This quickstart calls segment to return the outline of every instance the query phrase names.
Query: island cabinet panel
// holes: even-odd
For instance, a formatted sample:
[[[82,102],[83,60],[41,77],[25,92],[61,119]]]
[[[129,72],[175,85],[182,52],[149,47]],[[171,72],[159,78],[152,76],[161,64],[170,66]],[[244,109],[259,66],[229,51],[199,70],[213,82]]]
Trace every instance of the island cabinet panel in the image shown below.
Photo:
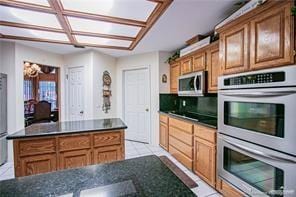
[[[19,160],[20,164],[20,170],[15,172],[16,177],[23,176],[33,175],[36,174],[45,173],[53,171],[56,171],[56,166],[57,168],[56,161],[56,154],[43,154],[45,155],[30,156],[22,158]]]
[[[94,157],[93,155],[94,160],[94,164],[105,163],[111,162],[113,161],[125,159],[124,158],[122,154],[122,151],[120,146],[106,146],[108,147],[104,147],[96,148],[94,150]]]
[[[14,149],[15,171],[16,177],[24,176],[43,173],[59,170],[85,166],[93,164],[104,163],[112,161],[124,159],[124,130],[111,130],[113,131],[85,132],[78,134],[69,134],[59,135],[52,137],[36,137],[14,140]]]
[[[219,178],[217,178],[217,180],[216,189],[222,194],[224,195],[222,196],[229,197],[242,197],[246,195],[243,195],[243,193],[239,191],[229,184],[223,180]]]
[[[181,75],[182,75],[192,72],[193,68],[192,70],[192,57],[187,57],[189,58],[186,58],[182,60],[181,61]]]
[[[206,66],[206,52],[201,52],[203,53],[197,53],[197,54],[193,56],[193,71],[201,71],[205,70]]]
[[[178,91],[178,78],[180,75],[180,64],[181,63],[177,62],[173,64],[172,64],[170,68],[170,92],[173,93],[177,93]]]
[[[220,74],[219,54],[219,46],[218,44],[213,47],[213,48],[208,50],[207,55],[207,61],[208,79],[208,92],[214,93],[217,92],[218,82],[218,77]]]
[[[248,70],[249,58],[249,24],[244,24],[246,25],[234,27],[229,31],[228,31],[221,33],[220,38],[220,63],[223,74],[229,74],[241,72],[246,71]]]
[[[269,11],[263,13],[255,17],[251,22],[251,28],[250,61],[250,68],[253,70],[275,66],[285,65],[286,64],[291,64],[294,62],[293,51],[291,51],[293,44],[293,36],[291,36],[292,31],[291,26],[292,17],[291,14],[291,8],[290,3],[283,6],[278,6]]]
[[[59,154],[59,169],[65,169],[76,168],[85,166],[90,165],[92,164],[91,157],[91,150],[85,149],[87,150],[81,150],[69,151],[63,152]]]

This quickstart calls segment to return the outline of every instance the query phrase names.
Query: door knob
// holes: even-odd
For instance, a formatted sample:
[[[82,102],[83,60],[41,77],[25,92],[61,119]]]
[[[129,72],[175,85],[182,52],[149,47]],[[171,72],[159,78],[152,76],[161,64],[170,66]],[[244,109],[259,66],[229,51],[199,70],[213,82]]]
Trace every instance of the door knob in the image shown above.
[[[150,109],[146,108],[145,111],[148,112],[149,110]]]
[[[83,114],[84,112],[85,111],[80,111],[80,114]]]

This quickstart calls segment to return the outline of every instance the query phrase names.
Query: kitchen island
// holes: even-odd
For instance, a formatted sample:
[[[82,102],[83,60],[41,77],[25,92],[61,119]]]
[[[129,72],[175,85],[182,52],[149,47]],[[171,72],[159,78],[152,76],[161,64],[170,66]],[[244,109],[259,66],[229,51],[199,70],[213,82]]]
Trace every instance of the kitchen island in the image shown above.
[[[156,156],[148,156],[105,164],[95,165],[73,169],[58,171],[40,175],[36,175],[8,180],[2,181],[0,183],[0,191],[1,195],[6,196],[72,196],[76,197],[81,196],[189,196],[195,196],[189,188]]]
[[[15,177],[17,177],[37,174],[72,168],[75,168],[89,165],[109,162],[124,159],[125,155],[124,144],[124,131],[127,127],[121,119],[115,118],[113,119],[109,119],[87,120],[36,124],[32,125],[7,137],[8,140],[13,140]]]

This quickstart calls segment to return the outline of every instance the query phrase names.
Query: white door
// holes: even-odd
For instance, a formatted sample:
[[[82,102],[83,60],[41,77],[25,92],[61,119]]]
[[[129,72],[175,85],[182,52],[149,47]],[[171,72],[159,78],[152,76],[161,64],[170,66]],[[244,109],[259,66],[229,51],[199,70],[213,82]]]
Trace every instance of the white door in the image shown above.
[[[68,69],[68,114],[69,120],[73,121],[76,120],[83,120],[84,118],[84,68],[82,67],[74,67]]]
[[[143,68],[145,69],[141,69],[124,71],[124,118],[128,128],[126,131],[126,139],[143,142],[149,143],[150,133],[150,99],[149,72],[148,68]]]

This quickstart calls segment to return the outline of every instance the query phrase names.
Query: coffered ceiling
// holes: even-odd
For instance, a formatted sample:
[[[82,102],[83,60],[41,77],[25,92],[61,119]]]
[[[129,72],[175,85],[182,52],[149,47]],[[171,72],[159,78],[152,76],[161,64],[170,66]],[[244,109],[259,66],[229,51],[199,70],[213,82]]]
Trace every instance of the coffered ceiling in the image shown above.
[[[133,50],[153,25],[171,4],[173,0],[0,0],[0,38],[7,39],[21,40],[72,45],[79,46],[125,50]]]

